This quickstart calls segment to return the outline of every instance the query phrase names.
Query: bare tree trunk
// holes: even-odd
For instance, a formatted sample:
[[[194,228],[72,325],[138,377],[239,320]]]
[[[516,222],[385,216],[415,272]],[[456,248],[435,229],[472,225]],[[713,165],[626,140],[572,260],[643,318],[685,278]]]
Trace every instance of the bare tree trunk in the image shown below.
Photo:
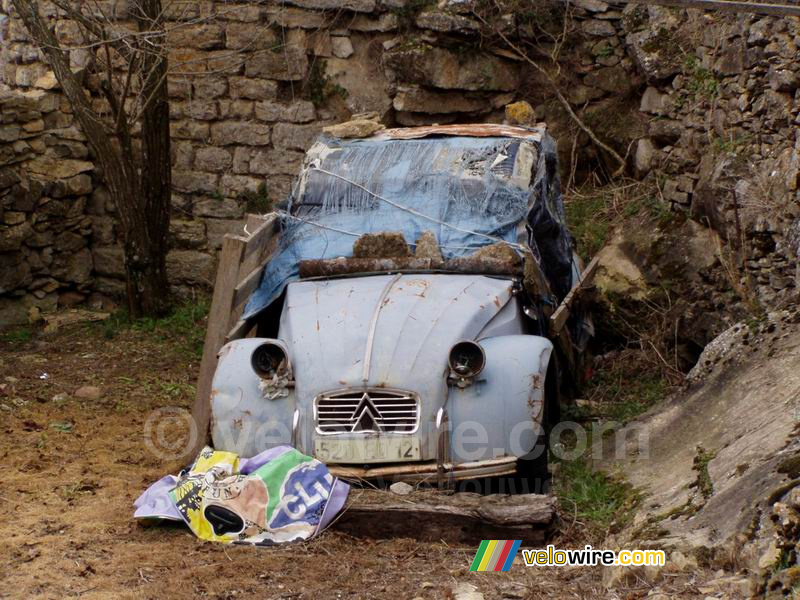
[[[129,310],[132,317],[162,315],[169,307],[169,289],[166,275],[165,258],[167,252],[171,187],[169,115],[166,75],[167,71],[166,47],[162,44],[153,44],[140,59],[135,57],[130,48],[115,46],[122,56],[129,59],[129,70],[133,69],[138,59],[146,104],[142,113],[142,149],[140,157],[134,150],[130,135],[130,126],[125,110],[125,97],[127,85],[120,98],[115,98],[109,82],[104,90],[114,112],[114,124],[110,129],[92,107],[81,80],[70,68],[69,59],[54,33],[40,15],[35,0],[11,0],[34,41],[46,56],[103,173],[103,178],[117,207],[124,244]],[[133,6],[140,29],[158,31],[158,18],[162,13],[161,0],[137,0]],[[57,5],[73,18],[89,29],[97,26],[60,0]]]
[[[126,255],[139,258],[127,266],[129,282],[136,286],[142,312],[146,314],[161,314],[168,308],[166,293],[168,289],[166,266],[171,199],[171,167],[169,109],[167,78],[166,35],[162,31],[159,36],[151,38],[159,52],[146,53],[143,60],[143,78],[141,95],[143,99],[142,128],[141,195],[146,217],[135,222],[126,240]],[[140,14],[135,15],[139,31],[151,31],[162,15],[161,0],[139,0]]]

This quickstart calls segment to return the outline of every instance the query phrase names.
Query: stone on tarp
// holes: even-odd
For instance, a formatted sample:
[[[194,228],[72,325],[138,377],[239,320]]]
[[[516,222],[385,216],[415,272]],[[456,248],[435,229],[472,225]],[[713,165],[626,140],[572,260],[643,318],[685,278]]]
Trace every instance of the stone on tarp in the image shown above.
[[[530,126],[534,124],[536,116],[533,108],[527,101],[519,101],[507,105],[505,108],[505,119],[508,124],[515,125]]]
[[[418,258],[427,258],[436,261],[443,261],[443,257],[436,237],[432,231],[428,230],[423,232],[417,240],[414,256]]]
[[[358,238],[353,246],[353,256],[356,258],[383,258],[404,257],[411,256],[411,251],[402,233],[398,232],[379,232],[381,233],[365,234]]]
[[[491,259],[496,260],[513,265],[521,265],[522,259],[511,246],[504,242],[497,242],[480,248],[470,256],[476,259]]]
[[[360,119],[337,124],[323,128],[323,132],[335,137],[343,139],[360,138],[368,137],[381,130],[385,129],[385,126],[372,120]]]

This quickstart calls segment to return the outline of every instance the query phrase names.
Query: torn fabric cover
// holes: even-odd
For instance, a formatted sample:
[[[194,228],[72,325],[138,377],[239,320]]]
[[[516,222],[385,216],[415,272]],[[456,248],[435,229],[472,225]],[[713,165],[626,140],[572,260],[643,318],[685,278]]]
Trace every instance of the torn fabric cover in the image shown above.
[[[504,240],[519,251],[528,248],[539,261],[558,302],[569,290],[572,276],[573,244],[565,224],[554,140],[542,129],[519,129],[526,137],[482,137],[441,136],[412,139],[394,139],[380,136],[359,140],[343,140],[322,136],[308,152],[301,173],[287,202],[282,206],[280,247],[265,268],[259,288],[251,295],[242,317],[254,317],[279,297],[289,282],[298,278],[299,261],[353,256],[353,243],[364,233],[400,232],[411,246],[426,231],[433,231],[445,259],[464,257],[485,246]]]
[[[343,507],[350,487],[331,475],[324,464],[285,445],[265,451],[250,459],[240,459],[237,454],[204,448],[192,466],[177,477],[168,476],[152,485],[136,502],[135,518],[183,520],[200,540],[257,545],[269,545],[310,539],[323,530]]]

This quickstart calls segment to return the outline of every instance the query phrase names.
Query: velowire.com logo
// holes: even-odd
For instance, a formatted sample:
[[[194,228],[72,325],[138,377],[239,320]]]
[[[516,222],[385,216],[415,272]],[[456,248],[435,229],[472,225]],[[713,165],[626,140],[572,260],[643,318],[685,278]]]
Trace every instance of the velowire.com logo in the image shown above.
[[[483,540],[470,567],[470,571],[491,571],[508,572],[521,544],[521,540]]]

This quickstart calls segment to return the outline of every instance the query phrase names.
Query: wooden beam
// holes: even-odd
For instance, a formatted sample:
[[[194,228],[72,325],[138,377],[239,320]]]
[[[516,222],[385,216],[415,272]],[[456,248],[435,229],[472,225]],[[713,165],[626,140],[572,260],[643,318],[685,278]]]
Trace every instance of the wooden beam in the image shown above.
[[[760,14],[778,16],[800,16],[800,5],[745,2],[730,0],[622,0],[609,3],[615,5],[622,5],[632,3],[636,4],[655,5],[674,7],[727,12]]]
[[[239,236],[225,235],[223,242],[209,316],[196,392],[195,402],[192,414],[197,431],[197,440],[184,458],[189,459],[195,457],[207,442],[210,422],[210,400],[212,381],[217,363],[217,355],[231,327],[234,290],[238,282],[240,266],[245,249],[246,241]]]
[[[482,495],[470,493],[449,494],[434,490],[417,490],[406,496],[397,495],[389,491],[353,489],[343,512],[332,527],[354,536],[384,539],[388,537],[407,537],[419,540],[477,544],[484,539],[521,539],[524,545],[539,545],[543,543],[553,522],[555,511],[555,497],[533,494],[505,495]]]
[[[571,306],[574,301],[579,295],[581,290],[590,284],[594,277],[599,263],[598,257],[595,257],[584,270],[577,281],[556,310],[550,317],[550,333],[554,336],[558,336],[567,320],[569,316]]]

